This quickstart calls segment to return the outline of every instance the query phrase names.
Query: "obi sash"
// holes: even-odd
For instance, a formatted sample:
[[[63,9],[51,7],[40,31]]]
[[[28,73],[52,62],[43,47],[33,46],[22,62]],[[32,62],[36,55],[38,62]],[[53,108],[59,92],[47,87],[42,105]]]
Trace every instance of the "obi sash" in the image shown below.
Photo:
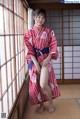
[[[35,54],[36,59],[37,58],[41,55],[44,54],[48,54],[49,52],[49,47],[46,47],[42,49],[39,49],[34,47],[33,49]],[[34,63],[33,62],[32,60],[28,65],[28,68],[31,69]]]

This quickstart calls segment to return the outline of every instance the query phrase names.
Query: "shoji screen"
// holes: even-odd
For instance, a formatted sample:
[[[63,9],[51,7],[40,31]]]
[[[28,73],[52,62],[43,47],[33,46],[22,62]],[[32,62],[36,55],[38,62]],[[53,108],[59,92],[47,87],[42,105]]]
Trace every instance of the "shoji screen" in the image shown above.
[[[55,32],[58,44],[59,56],[58,60],[56,62],[54,59],[53,63],[55,71],[56,77],[58,79],[62,80],[63,82],[68,79],[71,80],[75,80],[80,79],[80,10],[51,10],[53,11],[49,10],[51,11],[47,11],[47,20],[46,25],[51,27],[52,29],[53,27],[54,32]]]
[[[64,53],[64,79],[80,79],[80,10],[66,10],[64,11],[63,12],[63,37]]]
[[[50,27],[54,30],[56,37],[58,45],[59,56],[58,59],[53,61],[53,65],[55,72],[57,80],[58,79],[62,79],[62,19],[61,15],[62,17],[62,12],[60,11],[47,11],[47,20],[46,24],[49,28]]]
[[[23,39],[24,35],[25,29],[27,29],[27,13],[25,8],[24,8],[21,0],[0,0],[0,118],[7,118],[15,101],[20,90],[22,85],[25,78],[25,61],[24,59],[25,55]]]

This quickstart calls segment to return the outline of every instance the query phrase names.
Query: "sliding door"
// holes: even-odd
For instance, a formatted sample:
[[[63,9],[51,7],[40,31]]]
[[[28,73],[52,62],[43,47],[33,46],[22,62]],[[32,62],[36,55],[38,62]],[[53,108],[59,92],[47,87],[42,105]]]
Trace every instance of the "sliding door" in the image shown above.
[[[54,10],[52,11],[47,11],[47,21],[46,25],[52,28],[53,28],[54,31],[57,39],[59,55],[58,60],[54,60],[53,63],[55,71],[56,77],[60,83],[80,83],[80,10]]]

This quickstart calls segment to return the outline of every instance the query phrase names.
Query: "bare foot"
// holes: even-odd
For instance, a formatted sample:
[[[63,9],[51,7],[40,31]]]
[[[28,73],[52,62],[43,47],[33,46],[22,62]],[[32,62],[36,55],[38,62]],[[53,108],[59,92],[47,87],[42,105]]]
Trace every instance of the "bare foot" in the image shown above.
[[[44,105],[40,105],[40,106],[37,110],[37,112],[42,113],[44,110]]]
[[[55,108],[53,104],[51,104],[53,103],[49,104],[49,112],[52,113],[55,111]]]

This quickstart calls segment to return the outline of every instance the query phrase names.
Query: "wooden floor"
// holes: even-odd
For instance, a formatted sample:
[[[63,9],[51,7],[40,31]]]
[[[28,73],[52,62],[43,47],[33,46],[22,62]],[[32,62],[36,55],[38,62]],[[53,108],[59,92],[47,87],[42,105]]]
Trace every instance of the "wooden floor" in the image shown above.
[[[70,85],[59,85],[60,93],[61,91],[61,96],[58,98],[54,100],[53,101],[54,105],[56,109],[54,113],[49,113],[48,110],[48,102],[45,102],[45,106],[46,108],[42,114],[37,113],[36,110],[39,105],[37,105],[31,106],[29,101],[27,105],[26,104],[26,108],[25,110],[23,119],[80,119],[80,84],[74,85],[68,84]]]

